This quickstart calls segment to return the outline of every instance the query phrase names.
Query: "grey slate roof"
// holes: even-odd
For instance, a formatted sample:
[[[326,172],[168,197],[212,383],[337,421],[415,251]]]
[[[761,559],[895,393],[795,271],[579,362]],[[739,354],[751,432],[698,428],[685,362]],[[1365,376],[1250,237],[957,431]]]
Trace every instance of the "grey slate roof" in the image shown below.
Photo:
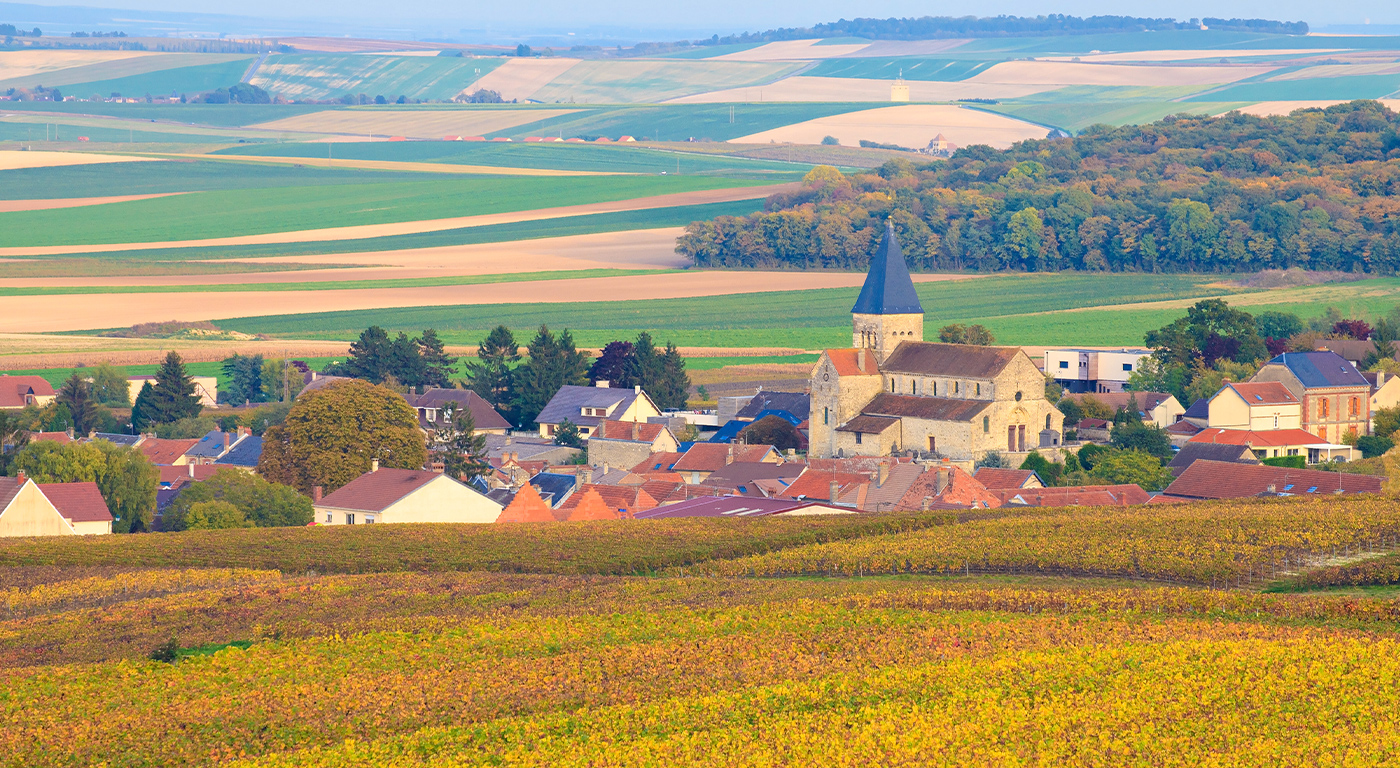
[[[908,271],[892,222],[887,221],[886,233],[875,255],[871,257],[868,274],[852,311],[857,314],[922,314],[923,310]]]
[[[422,395],[405,395],[410,405],[420,411],[420,424],[425,427],[433,426],[436,422],[427,422],[423,417],[422,409],[437,409],[437,422],[442,420],[441,410],[449,403],[456,402],[459,408],[465,408],[469,411],[478,430],[497,429],[509,429],[512,425],[486,401],[475,392],[470,390],[433,387],[426,389]]]
[[[1269,365],[1279,364],[1288,368],[1306,388],[1317,388],[1363,386],[1369,386],[1368,382],[1354,366],[1344,358],[1331,351],[1285,353],[1269,361]]]
[[[803,392],[759,391],[746,406],[738,411],[735,418],[741,420],[754,420],[762,412],[768,410],[786,411],[801,421],[808,420],[810,413],[810,394]]]
[[[572,475],[540,472],[530,479],[530,484],[536,488],[542,499],[552,507],[556,508],[571,495],[576,485],[577,479]]]
[[[142,435],[131,435],[116,433],[104,433],[98,432],[93,435],[92,439],[99,439],[106,440],[118,446],[130,447],[135,445],[142,439]]]
[[[536,423],[547,424],[557,424],[566,419],[576,425],[595,426],[609,417],[603,416],[585,416],[581,414],[581,408],[609,408],[616,405],[612,413],[614,418],[626,410],[639,395],[632,389],[595,387],[567,385],[561,387],[536,418]]]
[[[880,416],[901,418],[905,417],[939,421],[970,421],[991,405],[993,401],[983,400],[969,400],[935,397],[907,396],[888,393],[881,393],[862,409],[861,416]]]
[[[225,432],[216,429],[203,436],[197,444],[185,452],[185,456],[192,457],[217,459],[225,453]],[[238,437],[234,434],[228,434],[230,445]]]
[[[1261,463],[1254,455],[1248,446],[1189,442],[1180,448],[1167,466],[1174,476],[1178,476],[1195,461],[1202,460],[1248,464],[1257,464]]]
[[[263,438],[259,436],[248,435],[236,444],[223,456],[216,460],[215,464],[221,466],[256,467],[260,459],[263,445]]]
[[[1208,419],[1209,413],[1209,399],[1203,397],[1198,399],[1187,408],[1182,415],[1183,419],[1187,418]]]

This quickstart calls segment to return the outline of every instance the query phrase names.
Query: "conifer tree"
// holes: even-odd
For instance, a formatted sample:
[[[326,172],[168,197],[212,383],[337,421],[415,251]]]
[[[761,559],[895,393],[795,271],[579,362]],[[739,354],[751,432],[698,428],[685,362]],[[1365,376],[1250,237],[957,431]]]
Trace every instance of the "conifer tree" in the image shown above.
[[[514,375],[516,412],[521,424],[533,423],[541,410],[563,385],[583,385],[587,383],[588,357],[577,350],[570,332],[566,329],[557,338],[543,324],[528,346],[529,361],[517,369]]]
[[[674,343],[668,343],[664,353],[660,359],[661,375],[654,392],[649,392],[657,406],[663,409],[684,409],[689,399],[690,380],[685,370],[685,362]]]
[[[498,409],[506,418],[514,423],[514,394],[512,386],[512,369],[521,359],[518,345],[511,331],[503,325],[498,325],[478,345],[477,357],[481,362],[470,362],[466,364],[467,387]]]
[[[94,396],[89,382],[74,371],[64,383],[57,394],[56,401],[68,408],[75,433],[85,435],[91,430],[96,429],[102,423],[104,410],[99,404]]]
[[[137,399],[137,408],[133,409],[134,424],[139,427],[172,422],[185,418],[198,416],[202,409],[200,399],[195,393],[193,381],[186,371],[179,353],[170,351],[156,374],[154,385],[144,385]],[[136,421],[138,410],[140,415]]]
[[[452,377],[458,361],[456,357],[446,354],[444,344],[434,329],[424,329],[418,342],[421,357],[422,373],[420,386],[442,387],[447,388],[452,387]]]
[[[626,374],[631,386],[639,385],[649,394],[659,383],[662,377],[662,363],[651,335],[643,330],[632,346],[632,354],[626,364]]]

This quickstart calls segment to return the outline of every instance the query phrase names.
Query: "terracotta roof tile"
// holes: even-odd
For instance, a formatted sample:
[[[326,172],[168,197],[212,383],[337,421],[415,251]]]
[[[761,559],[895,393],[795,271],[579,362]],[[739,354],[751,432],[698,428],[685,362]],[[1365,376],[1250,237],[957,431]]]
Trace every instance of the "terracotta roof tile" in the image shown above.
[[[18,494],[21,486],[15,477],[13,478],[0,476],[0,511],[4,510]]]
[[[1281,382],[1258,382],[1256,383],[1232,383],[1224,386],[1234,391],[1249,405],[1293,404],[1300,402]]]
[[[874,351],[850,349],[829,349],[824,351],[833,364],[839,376],[879,375],[880,371]],[[861,352],[864,352],[864,367],[861,366]]]
[[[31,375],[0,375],[0,408],[22,408],[27,405],[26,396],[31,395],[38,397],[51,397],[55,395],[55,391],[48,381],[39,376]]]
[[[1339,491],[1344,494],[1381,492],[1386,477],[1270,466],[1261,464],[1254,465],[1204,460],[1199,460],[1192,463],[1165,491],[1168,495],[1198,499],[1243,498],[1268,493],[1271,485],[1274,493],[1294,495],[1331,495]]]
[[[66,432],[58,431],[53,432],[33,432],[29,434],[29,442],[51,441],[63,444],[74,442],[74,438]]]
[[[171,439],[147,438],[140,443],[138,447],[141,452],[152,464],[161,465],[171,465],[199,443],[199,439]]]
[[[631,468],[631,472],[647,476],[658,474],[671,474],[673,466],[684,454],[673,452],[660,452],[653,454],[635,466]]]
[[[796,499],[802,497],[812,500],[833,501],[840,501],[860,485],[869,485],[871,481],[870,477],[864,474],[808,470],[790,484],[779,496],[783,498]],[[831,485],[834,481],[837,485],[837,498],[832,500]]]
[[[1256,431],[1208,428],[1193,436],[1188,443],[1200,443],[1266,447],[1296,446],[1326,443],[1324,439],[1300,429]]]
[[[38,487],[63,517],[74,523],[85,522],[111,522],[113,517],[95,482],[76,482],[72,483],[49,483],[37,484]]]
[[[1028,487],[1027,483],[1034,481],[1036,485],[1044,486],[1036,472],[1032,470],[986,467],[975,469],[973,477],[989,490],[1014,489],[1022,489]]]
[[[573,497],[578,500],[571,509],[567,520],[574,521],[611,520],[618,519],[622,516],[619,510],[603,499],[593,486],[588,486],[583,492]]]
[[[666,428],[666,425],[626,421],[609,421],[601,421],[588,439],[600,438],[612,440],[635,441],[653,443]]]
[[[377,471],[365,473],[334,492],[324,497],[318,506],[369,512],[380,512],[433,480],[444,476],[425,470],[412,470],[388,468],[382,468]]]
[[[1001,506],[1001,500],[994,493],[989,491],[979,482],[960,468],[949,466],[948,471],[948,484],[940,495],[936,490],[939,467],[931,467],[919,476],[899,502],[897,509],[914,510],[922,509],[924,498],[930,499],[930,508],[937,504],[942,508],[995,508]]]
[[[584,484],[559,507],[559,511],[569,513],[566,519],[578,519],[572,516],[573,510],[585,502],[588,496],[598,497],[613,513],[613,518],[633,516],[636,512],[657,507],[657,501],[645,491],[645,486],[614,486],[591,484]]]
[[[533,484],[525,483],[515,494],[508,505],[503,509],[495,522],[500,523],[522,523],[555,522],[552,508],[543,500]]]
[[[1112,393],[1067,393],[1065,397],[1080,403],[1092,397],[1115,411],[1126,407],[1130,399],[1136,399],[1140,411],[1144,412],[1152,410],[1165,401],[1173,396],[1167,393],[1155,392],[1116,392]]]
[[[749,446],[720,443],[696,443],[676,461],[673,470],[678,472],[697,471],[715,471],[723,467],[728,463],[737,462],[760,461],[777,456],[776,450],[771,445]],[[727,460],[732,454],[732,462]]]
[[[1146,504],[1151,496],[1138,485],[1125,484],[1121,485],[1078,486],[988,491],[1001,498],[1003,506],[1059,507],[1068,506],[1122,506]]]

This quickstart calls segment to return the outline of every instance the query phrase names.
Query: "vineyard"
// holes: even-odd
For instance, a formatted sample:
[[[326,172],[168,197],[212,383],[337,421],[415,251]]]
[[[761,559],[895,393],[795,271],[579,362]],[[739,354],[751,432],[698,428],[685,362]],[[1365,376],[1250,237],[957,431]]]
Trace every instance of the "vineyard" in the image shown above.
[[[1262,590],[1394,578],[1396,545],[1400,513],[1388,498],[1354,497],[1155,506],[1113,510],[1056,509],[794,519],[629,521],[501,526],[366,526],[329,529],[260,529],[0,542],[0,766],[195,766],[740,765],[1381,765],[1400,758],[1393,734],[1400,725],[1400,599],[1320,593],[1277,594]]]

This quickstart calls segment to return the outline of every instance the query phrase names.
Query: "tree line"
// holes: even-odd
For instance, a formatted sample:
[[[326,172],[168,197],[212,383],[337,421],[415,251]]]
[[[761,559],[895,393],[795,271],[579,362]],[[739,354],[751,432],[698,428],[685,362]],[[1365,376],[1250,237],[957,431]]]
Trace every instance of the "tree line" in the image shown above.
[[[676,248],[698,266],[728,268],[865,269],[890,219],[912,269],[919,270],[1039,271],[1238,272],[1294,267],[1390,274],[1400,270],[1400,164],[1400,116],[1376,101],[1358,101],[1274,117],[1258,117],[1235,112],[1219,117],[1172,116],[1145,126],[1094,126],[1075,137],[1022,141],[1003,151],[980,145],[961,148],[949,159],[920,164],[894,159],[874,171],[847,176],[828,166],[812,170],[798,191],[769,197],[763,213],[691,223]]]

